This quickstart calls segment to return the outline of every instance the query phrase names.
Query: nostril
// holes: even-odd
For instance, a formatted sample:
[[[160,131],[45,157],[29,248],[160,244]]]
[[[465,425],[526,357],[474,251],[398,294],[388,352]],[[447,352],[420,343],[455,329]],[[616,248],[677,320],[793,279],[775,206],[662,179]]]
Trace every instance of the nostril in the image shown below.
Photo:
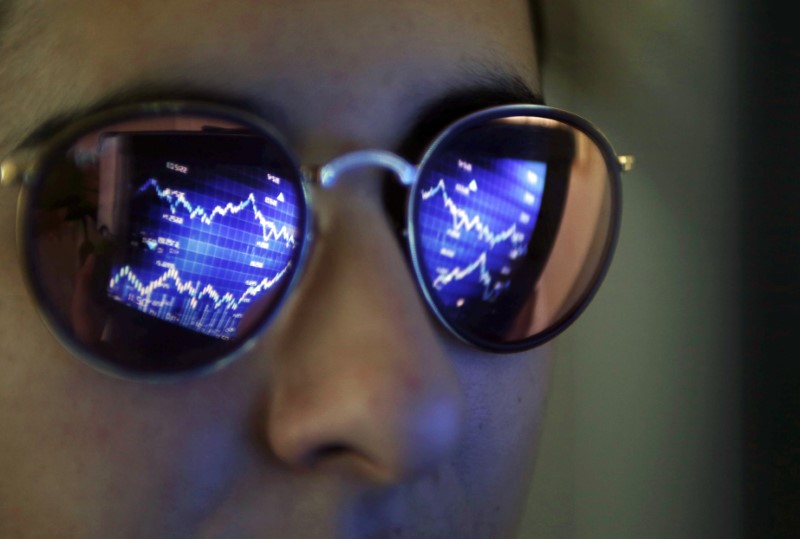
[[[315,465],[340,458],[354,451],[345,444],[331,443],[329,444],[323,445],[310,452],[305,459],[307,466],[312,467]]]
[[[382,483],[396,481],[399,476],[393,466],[384,462],[375,461],[351,445],[332,443],[321,446],[308,454],[304,462],[304,466],[307,470],[316,472],[333,473],[341,476],[368,480]]]
[[[375,480],[384,481],[389,478],[389,471],[382,467],[352,446],[344,444],[331,443],[321,446],[309,453],[303,464],[309,470],[333,472],[347,476],[368,477]]]

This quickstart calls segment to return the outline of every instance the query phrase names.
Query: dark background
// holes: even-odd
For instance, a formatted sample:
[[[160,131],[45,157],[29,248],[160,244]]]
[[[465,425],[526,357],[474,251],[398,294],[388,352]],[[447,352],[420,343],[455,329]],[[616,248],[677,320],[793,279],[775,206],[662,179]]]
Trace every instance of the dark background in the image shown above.
[[[771,0],[750,3],[743,14],[741,49],[742,113],[741,145],[742,165],[743,295],[742,323],[743,347],[744,524],[746,538],[800,538],[800,165],[800,134],[800,53],[798,11],[795,3]]]
[[[800,135],[800,9],[785,1],[730,0],[635,2],[627,0],[542,0],[546,37],[544,85],[547,102],[585,116],[607,134],[617,151],[637,156],[636,169],[623,177],[623,214],[620,240],[609,275],[587,312],[556,343],[555,371],[530,500],[520,537],[542,539],[800,538]]]

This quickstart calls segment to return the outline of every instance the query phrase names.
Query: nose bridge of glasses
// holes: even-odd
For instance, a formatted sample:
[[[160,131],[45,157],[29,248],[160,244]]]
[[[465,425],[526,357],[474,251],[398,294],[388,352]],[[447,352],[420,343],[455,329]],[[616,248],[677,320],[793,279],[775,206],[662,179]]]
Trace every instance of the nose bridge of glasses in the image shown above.
[[[396,175],[401,184],[409,187],[413,184],[416,174],[416,167],[396,154],[382,150],[360,150],[341,155],[328,162],[319,169],[318,180],[325,189],[333,186],[342,174],[355,169],[370,167],[374,167],[388,169]]]

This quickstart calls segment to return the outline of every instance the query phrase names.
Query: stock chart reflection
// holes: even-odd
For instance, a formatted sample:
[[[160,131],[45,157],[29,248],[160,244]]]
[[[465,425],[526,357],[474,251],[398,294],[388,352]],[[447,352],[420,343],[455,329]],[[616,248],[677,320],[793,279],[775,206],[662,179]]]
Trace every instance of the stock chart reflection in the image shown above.
[[[223,141],[213,146],[221,155],[198,153],[197,144],[209,145],[209,138],[183,137],[174,155],[166,158],[164,149],[177,143],[173,140],[161,143],[162,151],[150,152],[140,146],[156,147],[157,140],[133,141],[138,147],[130,153],[123,212],[128,216],[117,227],[125,241],[112,270],[107,292],[111,298],[124,305],[157,318],[209,336],[227,340],[236,337],[238,328],[248,309],[258,302],[277,296],[292,271],[301,232],[302,193],[296,182],[290,182],[270,168],[249,163],[252,159],[231,158]],[[192,150],[191,159],[183,155]]]
[[[546,162],[507,158],[489,158],[468,160],[459,153],[452,153],[441,158],[427,170],[417,200],[418,237],[421,248],[422,265],[438,302],[450,316],[457,317],[459,312],[474,314],[489,308],[505,294],[510,293],[525,280],[518,271],[524,263],[539,215],[542,203],[547,169]]]

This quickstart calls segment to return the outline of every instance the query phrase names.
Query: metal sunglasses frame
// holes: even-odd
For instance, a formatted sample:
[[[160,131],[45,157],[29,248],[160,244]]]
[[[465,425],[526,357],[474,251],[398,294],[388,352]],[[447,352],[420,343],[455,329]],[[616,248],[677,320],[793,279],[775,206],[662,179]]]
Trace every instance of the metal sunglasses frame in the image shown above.
[[[550,106],[523,104],[498,106],[474,112],[452,123],[434,138],[416,165],[391,152],[383,150],[363,150],[346,153],[321,166],[300,165],[279,132],[259,116],[237,108],[213,103],[184,101],[163,101],[120,106],[92,114],[70,125],[34,148],[16,150],[0,161],[0,187],[21,186],[17,210],[17,247],[24,275],[45,325],[70,352],[99,370],[116,377],[153,381],[166,381],[204,374],[221,369],[253,348],[300,279],[314,242],[314,217],[311,184],[330,189],[346,171],[364,167],[379,167],[394,172],[401,184],[409,188],[404,230],[415,278],[429,308],[441,324],[460,340],[487,352],[510,353],[534,348],[562,333],[586,308],[596,293],[608,270],[618,238],[621,212],[621,173],[633,169],[633,156],[616,154],[607,138],[588,121],[574,114]],[[277,142],[289,163],[298,171],[303,195],[303,240],[296,267],[283,293],[271,310],[251,333],[226,354],[190,371],[165,374],[140,373],[120,368],[85,348],[57,323],[40,284],[34,280],[34,259],[29,224],[30,194],[43,180],[54,160],[82,136],[106,126],[130,120],[172,115],[196,116],[232,122],[244,126]],[[464,333],[450,323],[437,306],[421,264],[416,243],[414,216],[419,173],[441,145],[455,133],[484,122],[512,117],[529,117],[560,122],[581,131],[598,147],[606,163],[610,185],[611,205],[609,232],[600,264],[591,280],[591,284],[572,308],[545,331],[523,340],[505,343],[492,342]]]

